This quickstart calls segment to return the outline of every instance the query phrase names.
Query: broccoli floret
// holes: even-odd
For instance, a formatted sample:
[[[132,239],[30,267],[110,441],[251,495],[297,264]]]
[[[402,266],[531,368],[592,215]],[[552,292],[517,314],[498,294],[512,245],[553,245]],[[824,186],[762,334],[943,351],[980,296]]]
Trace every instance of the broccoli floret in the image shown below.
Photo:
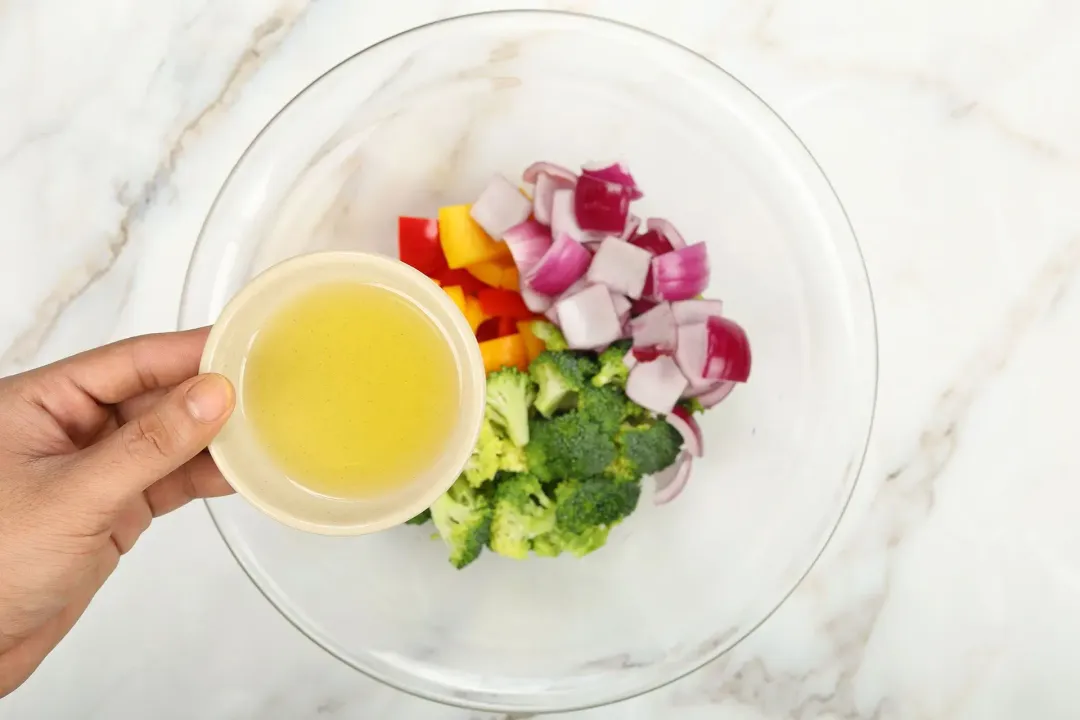
[[[484,418],[477,443],[463,470],[463,475],[470,485],[478,487],[493,479],[498,471],[517,472],[524,472],[526,468],[524,450],[516,446],[496,429],[489,419]]]
[[[532,379],[538,386],[538,392],[534,404],[538,411],[545,417],[550,417],[559,409],[573,407],[577,392],[588,386],[588,381],[599,369],[595,359],[588,355],[565,351],[543,351],[530,365],[529,372]]]
[[[579,412],[600,425],[606,433],[614,436],[624,421],[641,408],[630,401],[621,389],[613,385],[606,385],[601,387],[588,386],[579,393],[577,405]]]
[[[477,443],[462,472],[470,485],[477,487],[493,478],[499,468],[499,462],[504,446],[509,444],[505,439],[501,437],[490,422],[485,418],[482,424]]]
[[[603,476],[616,483],[634,483],[639,482],[644,476],[636,464],[623,455],[618,455],[614,461],[605,468]]]
[[[551,323],[540,321],[534,321],[531,326],[530,329],[534,336],[545,344],[546,349],[552,351],[563,351],[568,349],[568,344],[563,334],[558,327]]]
[[[529,471],[545,482],[558,481],[571,477],[591,477],[600,475],[616,456],[616,448],[611,434],[591,418],[576,409],[550,419],[534,418],[530,424],[530,443],[526,446],[525,451]]]
[[[490,548],[497,553],[515,559],[523,559],[528,555],[532,539],[551,531],[555,523],[555,503],[545,493],[538,478],[525,474],[518,474],[500,480],[495,489],[494,500],[494,512],[491,529]]]
[[[432,519],[440,536],[449,549],[449,558],[452,565],[460,570],[478,557],[489,540],[492,520],[492,507],[486,496],[459,478],[449,490],[437,499],[430,509]]]
[[[522,473],[527,472],[527,465],[526,454],[524,448],[519,447],[509,442],[505,442],[504,451],[500,457],[499,468],[499,472],[516,473]]]
[[[529,441],[528,410],[535,396],[534,389],[527,374],[515,368],[507,367],[490,373],[487,380],[486,403],[486,415],[495,426],[504,430],[512,442],[519,447],[525,447]]]
[[[597,527],[589,528],[581,533],[571,533],[557,528],[550,532],[535,539],[532,544],[533,553],[542,557],[555,557],[566,551],[578,557],[582,557],[602,547],[606,542],[611,527]]]
[[[679,406],[683,407],[689,414],[697,414],[704,413],[705,409],[698,398],[688,398],[678,402]]]
[[[624,362],[624,357],[631,347],[631,342],[627,340],[612,344],[599,355],[600,370],[592,379],[592,384],[597,387],[613,384],[625,389],[629,371]]]
[[[426,509],[410,519],[406,521],[406,524],[413,525],[422,525],[431,520],[431,514],[430,509]]]
[[[661,418],[652,418],[647,420],[643,419],[637,424],[624,423],[617,436],[619,455],[635,466],[642,475],[652,474],[669,466],[675,461],[683,443],[682,436],[669,424]]]
[[[555,491],[556,505],[556,523],[558,528],[573,533],[581,533],[593,527],[600,526],[608,527],[635,511],[642,487],[637,483],[616,483],[603,478],[595,478],[584,481],[566,480],[559,484]]]

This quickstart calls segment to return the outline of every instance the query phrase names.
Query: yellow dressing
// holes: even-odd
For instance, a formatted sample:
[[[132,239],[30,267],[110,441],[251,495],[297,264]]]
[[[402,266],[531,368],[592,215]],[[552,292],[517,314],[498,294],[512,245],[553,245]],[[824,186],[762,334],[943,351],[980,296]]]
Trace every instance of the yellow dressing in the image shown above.
[[[337,283],[310,290],[287,303],[271,317],[254,339],[243,370],[243,408],[261,442],[280,467],[298,484],[323,495],[347,498],[376,496],[406,485],[434,463],[450,437],[459,407],[458,377],[453,353],[435,323],[411,301],[383,287],[353,283]]]

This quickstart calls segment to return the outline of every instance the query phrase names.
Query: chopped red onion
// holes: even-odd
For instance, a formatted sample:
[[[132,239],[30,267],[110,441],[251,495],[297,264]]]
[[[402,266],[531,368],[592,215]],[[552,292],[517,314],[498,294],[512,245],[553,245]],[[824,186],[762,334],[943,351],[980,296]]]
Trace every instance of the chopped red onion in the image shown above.
[[[535,220],[528,220],[506,231],[504,239],[520,274],[525,275],[531,271],[553,244],[552,238],[548,229]]]
[[[683,394],[683,398],[696,398],[700,396],[713,391],[719,383],[715,381],[712,381],[702,378],[697,380],[700,384],[690,384]]]
[[[676,322],[681,325],[699,323],[704,323],[710,316],[722,316],[723,304],[721,300],[697,299],[676,301],[671,303]]]
[[[623,358],[623,362],[628,371],[633,369],[638,363],[637,357],[634,357],[632,350],[626,353]]]
[[[675,499],[684,489],[688,481],[692,467],[692,457],[686,452],[682,452],[670,467],[653,476],[656,488],[653,499],[654,505],[663,505]]]
[[[582,278],[587,270],[592,257],[588,250],[566,235],[560,235],[528,274],[525,284],[536,292],[551,296],[558,295]]]
[[[527,308],[535,313],[544,313],[550,309],[554,305],[554,300],[545,294],[538,293],[526,286],[521,286],[520,293],[523,301]]]
[[[556,306],[552,305],[549,309],[543,312],[543,314],[547,320],[556,325],[560,324],[559,323],[558,314]]]
[[[617,163],[598,163],[586,165],[582,169],[582,175],[621,185],[628,188],[630,200],[640,199],[643,195],[631,174],[625,165]]]
[[[556,305],[560,327],[570,348],[579,349],[592,349],[615,342],[621,333],[621,328],[610,293],[604,286],[596,285],[560,301]]]
[[[663,255],[674,250],[671,244],[659,231],[649,230],[630,239],[629,243],[645,250],[656,256]],[[642,297],[651,298],[654,294],[653,271],[650,265],[642,291]]]
[[[626,226],[629,212],[630,196],[629,188],[620,184],[606,181],[587,175],[582,175],[573,191],[575,216],[578,224],[583,230],[621,235]]]
[[[652,262],[653,296],[659,300],[687,300],[700,295],[708,285],[709,275],[709,267],[706,247],[702,242],[654,258]]]
[[[722,317],[709,317],[706,323],[708,337],[707,358],[703,373],[707,379],[744,382],[748,379],[751,367],[751,356],[749,342],[744,329],[732,320]]]
[[[624,325],[630,317],[631,301],[623,295],[614,291],[610,291],[612,296],[613,304],[620,321],[620,324]]]
[[[643,347],[632,347],[630,351],[638,362],[648,362],[656,360],[668,354],[656,346],[645,346]]]
[[[627,222],[620,239],[624,241],[628,241],[633,238],[637,230],[641,223],[641,218],[631,213],[627,217]]]
[[[708,348],[708,332],[705,323],[697,323],[688,325],[680,325],[677,329],[677,345],[675,355],[675,359],[688,383],[685,395],[691,396],[707,390],[712,386],[713,382],[705,378],[703,373],[706,363]]]
[[[537,222],[546,225],[550,225],[555,191],[561,189],[572,189],[575,181],[541,171],[536,178],[533,196],[533,215]]]
[[[675,249],[670,242],[665,238],[663,234],[656,230],[647,230],[646,232],[638,235],[629,240],[631,244],[644,249],[655,255],[663,255]]]
[[[551,221],[551,230],[554,237],[565,235],[580,243],[594,239],[593,235],[582,229],[578,223],[574,210],[575,202],[575,191],[566,189],[558,189],[553,194]]]
[[[502,239],[504,234],[511,228],[525,221],[532,211],[532,203],[519,189],[503,176],[498,175],[493,178],[470,208],[470,216],[493,238]]]
[[[643,297],[632,302],[631,311],[631,316],[636,317],[646,312],[654,307],[658,304],[656,301]]]
[[[728,397],[738,383],[731,381],[721,381],[696,397],[701,406],[706,409],[713,407]]]
[[[652,258],[647,251],[613,237],[609,237],[602,242],[588,270],[587,277],[590,283],[605,285],[613,291],[634,298],[640,298]]]
[[[692,415],[684,408],[677,405],[665,418],[668,423],[680,433],[684,441],[684,449],[695,457],[701,457],[703,453],[703,439],[700,427]]]
[[[587,280],[587,278],[583,276],[564,291],[559,296],[555,298],[556,302],[576,294],[590,286],[590,284]]]
[[[670,221],[660,218],[649,218],[646,223],[647,230],[655,230],[665,237],[670,243],[674,249],[679,250],[688,246],[683,237]]]
[[[572,171],[562,166],[553,163],[540,161],[531,164],[523,171],[522,178],[524,182],[531,184],[536,183],[541,172],[568,182],[571,187],[577,182],[577,175]]]
[[[639,405],[660,414],[667,414],[673,409],[687,385],[687,381],[673,359],[665,355],[652,361],[638,363],[629,373],[626,388],[626,395]]]
[[[647,312],[631,320],[631,327],[633,338],[633,351],[638,360],[652,359],[657,356],[673,354],[676,350],[677,342],[677,326],[670,305],[666,303],[662,303]]]

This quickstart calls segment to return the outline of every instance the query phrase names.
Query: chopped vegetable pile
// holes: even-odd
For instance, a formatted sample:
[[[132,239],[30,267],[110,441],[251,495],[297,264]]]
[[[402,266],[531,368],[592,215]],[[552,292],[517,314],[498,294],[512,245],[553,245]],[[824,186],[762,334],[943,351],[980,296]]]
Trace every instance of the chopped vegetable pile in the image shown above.
[[[585,166],[580,174],[542,161],[526,168],[522,180],[532,187],[531,197],[501,175],[493,180],[473,204],[440,208],[438,219],[400,218],[398,256],[444,288],[476,335],[488,375],[486,414],[477,444],[463,472],[450,490],[408,524],[433,523],[455,567],[464,568],[487,548],[506,557],[585,555],[604,545],[611,530],[636,509],[645,477],[653,476],[657,505],[673,500],[687,484],[693,459],[703,454],[703,437],[694,415],[715,406],[750,375],[750,345],[742,327],[724,315],[721,301],[701,297],[709,282],[708,254],[704,243],[688,244],[669,221],[654,217],[643,222],[631,212],[631,203],[643,196],[630,172],[620,164]]]

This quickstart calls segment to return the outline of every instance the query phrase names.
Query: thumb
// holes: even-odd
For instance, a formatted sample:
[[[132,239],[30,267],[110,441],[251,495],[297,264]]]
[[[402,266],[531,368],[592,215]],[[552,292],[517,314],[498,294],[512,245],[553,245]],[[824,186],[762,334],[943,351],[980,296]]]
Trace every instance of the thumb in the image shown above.
[[[222,375],[209,374],[194,377],[178,386],[147,411],[128,422],[102,441],[86,450],[80,464],[91,474],[99,477],[104,487],[99,484],[98,491],[110,496],[115,492],[123,499],[140,492],[183,465],[204,449],[219,431],[231,413],[235,402],[235,394],[231,383]]]

